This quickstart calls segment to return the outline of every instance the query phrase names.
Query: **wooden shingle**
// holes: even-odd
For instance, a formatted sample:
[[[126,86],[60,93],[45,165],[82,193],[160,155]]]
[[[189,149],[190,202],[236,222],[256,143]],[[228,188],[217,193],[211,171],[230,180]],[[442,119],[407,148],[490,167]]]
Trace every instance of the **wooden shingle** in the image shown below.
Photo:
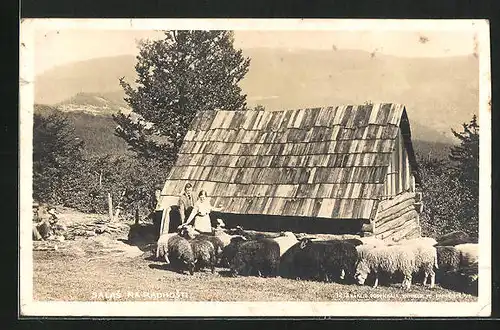
[[[400,128],[402,117],[407,117],[404,106],[396,104],[376,104],[370,105],[329,107],[280,111],[207,111],[198,113],[193,120],[180,149],[175,166],[170,171],[161,196],[179,196],[186,182],[192,182],[197,190],[204,189],[219,203],[223,205],[226,212],[313,217],[369,219],[380,195],[383,191],[383,184],[391,154],[395,147],[395,140]],[[413,154],[410,165],[416,167]],[[407,133],[404,138],[409,139]]]

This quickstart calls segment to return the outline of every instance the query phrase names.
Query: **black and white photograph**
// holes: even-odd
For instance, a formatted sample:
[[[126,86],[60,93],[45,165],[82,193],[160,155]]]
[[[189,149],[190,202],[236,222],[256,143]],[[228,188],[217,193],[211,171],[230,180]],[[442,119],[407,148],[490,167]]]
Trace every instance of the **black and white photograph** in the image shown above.
[[[24,19],[20,28],[20,315],[32,316],[486,316],[491,314],[491,125],[489,29],[488,20],[208,19]]]

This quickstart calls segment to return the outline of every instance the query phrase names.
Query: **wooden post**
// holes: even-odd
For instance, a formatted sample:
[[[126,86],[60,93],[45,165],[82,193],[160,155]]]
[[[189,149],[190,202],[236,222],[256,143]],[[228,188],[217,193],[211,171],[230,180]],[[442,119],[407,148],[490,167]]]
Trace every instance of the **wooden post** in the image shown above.
[[[108,208],[110,221],[113,221],[113,209],[111,193],[108,192]]]
[[[166,233],[168,233],[169,228],[170,218],[169,220],[170,207],[166,209],[164,209],[162,210],[162,214],[160,226],[160,235],[164,233],[166,227]]]
[[[139,211],[138,207],[136,207],[135,212],[135,224],[138,225],[139,223]]]
[[[121,212],[122,207],[121,205],[123,201],[123,199],[126,193],[126,190],[124,190],[120,197],[120,198],[117,204],[116,211],[114,218],[117,220],[120,212]]]

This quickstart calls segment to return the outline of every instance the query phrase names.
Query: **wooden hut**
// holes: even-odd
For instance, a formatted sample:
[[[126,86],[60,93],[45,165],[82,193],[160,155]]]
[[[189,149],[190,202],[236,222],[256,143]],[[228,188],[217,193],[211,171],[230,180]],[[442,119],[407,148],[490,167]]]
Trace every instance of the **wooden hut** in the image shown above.
[[[375,104],[278,111],[253,110],[243,111],[228,111],[218,110],[199,113],[192,122],[186,135],[175,165],[168,175],[157,208],[168,221],[185,184],[191,181],[195,191],[206,190],[213,204],[224,210],[215,217],[222,217],[228,226],[240,225],[245,228],[271,231],[290,230],[296,232],[373,235],[385,239],[398,239],[420,236],[419,213],[422,209],[421,196],[416,190],[420,181],[411,140],[410,127],[405,106],[397,104]]]

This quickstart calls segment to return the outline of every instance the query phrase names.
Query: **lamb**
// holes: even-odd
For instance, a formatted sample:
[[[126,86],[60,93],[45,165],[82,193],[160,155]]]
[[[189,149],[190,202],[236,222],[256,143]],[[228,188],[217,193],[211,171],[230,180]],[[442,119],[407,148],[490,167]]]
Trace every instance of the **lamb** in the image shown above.
[[[172,264],[176,264],[178,266],[182,268],[186,268],[192,276],[193,275],[195,266],[195,260],[193,252],[191,245],[188,240],[178,235],[173,235],[168,239],[167,246],[167,252]]]
[[[239,274],[248,275],[276,276],[278,274],[279,266],[280,248],[277,242],[271,239],[263,238],[262,239],[247,241],[240,244],[238,248],[235,256],[230,264],[230,270],[233,275]]]
[[[164,259],[167,264],[171,263],[168,257],[168,242],[171,237],[178,235],[177,233],[163,233],[159,238],[157,242],[156,257],[157,259],[161,258],[165,258]]]
[[[392,275],[399,272],[403,274],[404,278],[402,284],[403,288],[410,289],[412,276],[415,269],[415,253],[410,249],[399,245],[385,246],[366,246],[363,245],[356,247],[359,255],[359,260],[356,267],[355,279],[357,280],[358,284],[363,285],[369,273],[375,273],[375,282],[373,288],[377,287],[380,273],[384,272]]]
[[[280,250],[280,257],[294,245],[298,242],[298,241],[295,235],[291,232],[284,232],[280,234],[282,235],[282,236],[272,239],[277,243],[278,243]]]
[[[354,276],[355,265],[358,257],[356,247],[352,244],[343,240],[313,241],[307,237],[301,239],[298,243],[291,247],[281,258],[280,273],[283,277],[290,277],[298,279],[304,279],[323,280],[328,282],[334,279],[344,279],[346,273],[351,276]]]

